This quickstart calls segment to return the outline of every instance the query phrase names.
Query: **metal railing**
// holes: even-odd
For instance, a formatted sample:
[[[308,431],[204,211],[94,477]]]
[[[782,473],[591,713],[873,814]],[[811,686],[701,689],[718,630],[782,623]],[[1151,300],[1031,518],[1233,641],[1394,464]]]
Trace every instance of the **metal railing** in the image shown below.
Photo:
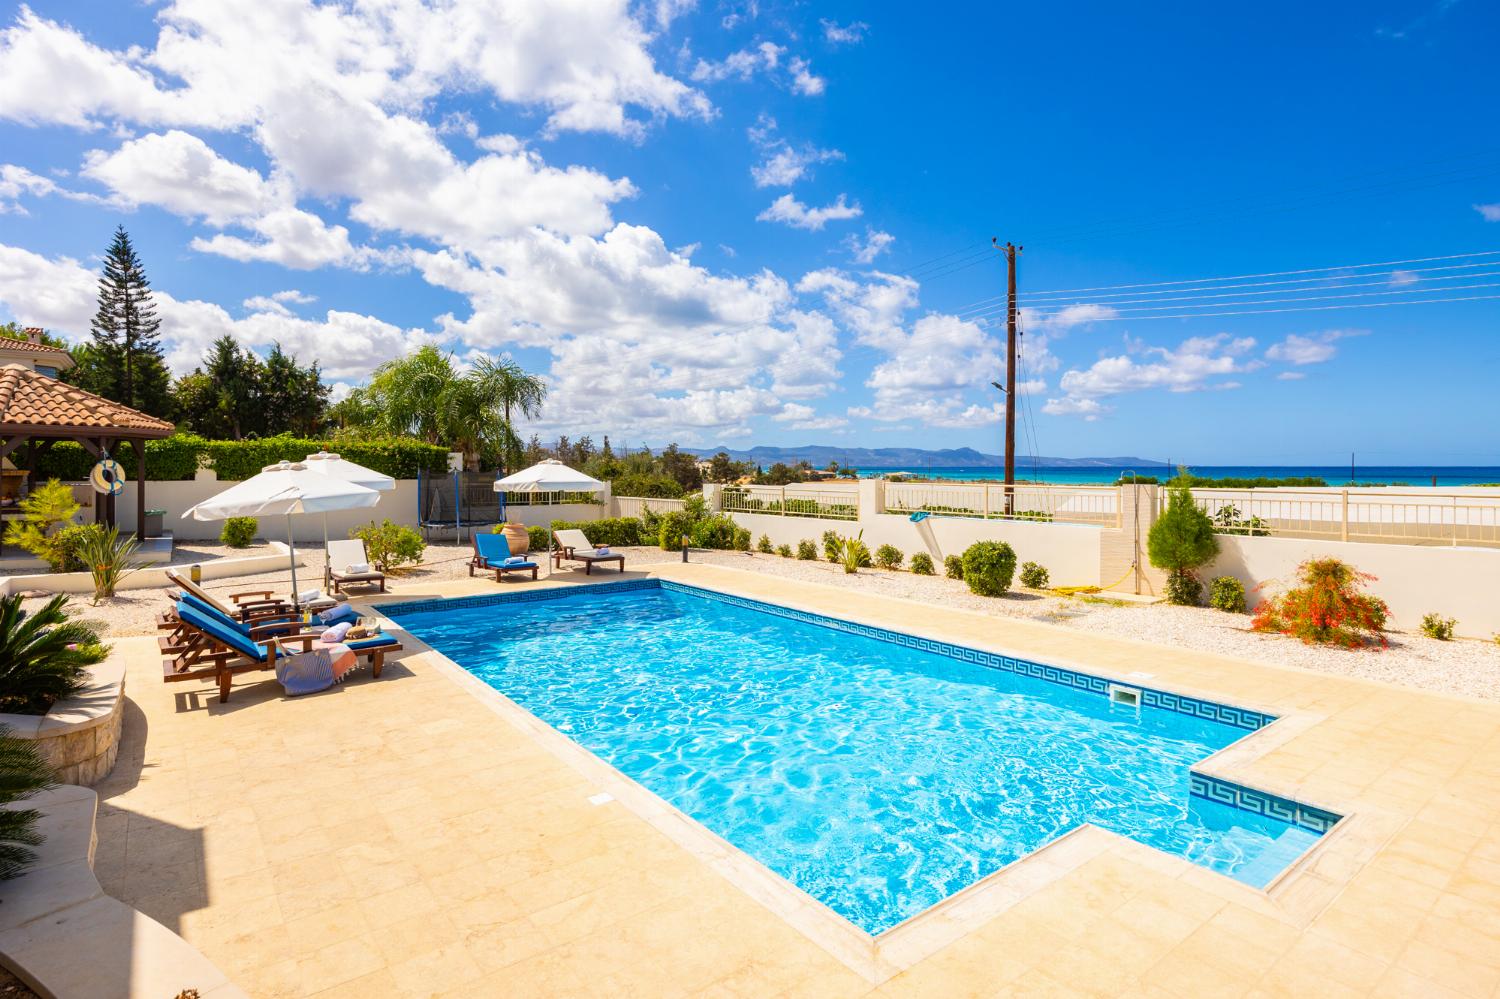
[[[821,489],[805,486],[792,485],[788,486],[740,486],[725,488],[722,494],[722,509],[729,513],[768,514],[842,520],[856,520],[858,516],[858,491],[853,489]]]
[[[1216,532],[1252,536],[1275,536],[1426,545],[1500,546],[1500,490],[1493,496],[1456,492],[1427,492],[1351,489],[1299,490],[1278,488],[1257,490],[1206,489],[1193,491],[1194,503],[1214,520]]]
[[[504,494],[506,506],[546,506],[576,504],[586,504],[599,505],[601,501],[598,494],[591,492],[550,491],[552,492],[508,492]]]
[[[924,511],[940,515],[976,518],[1083,524],[1105,527],[1119,527],[1121,513],[1119,490],[1113,486],[1081,486],[1016,483],[1008,494],[1004,484],[973,482],[890,482],[885,485],[885,509],[892,513],[912,513]]]

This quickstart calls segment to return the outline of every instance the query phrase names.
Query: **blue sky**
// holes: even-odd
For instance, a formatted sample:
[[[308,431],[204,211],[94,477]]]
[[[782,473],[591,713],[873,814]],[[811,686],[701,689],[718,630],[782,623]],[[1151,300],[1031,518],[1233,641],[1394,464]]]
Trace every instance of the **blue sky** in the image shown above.
[[[1019,242],[1026,337],[1021,439],[1044,454],[1173,456],[1201,463],[1381,463],[1500,464],[1500,421],[1491,419],[1500,299],[1440,303],[1435,299],[1500,295],[1499,256],[1456,256],[1500,249],[1500,148],[1494,137],[1496,8],[1471,1],[1152,10],[1107,4],[986,5],[712,3],[707,0],[310,4],[288,0],[184,0],[162,4],[39,3],[5,8],[0,45],[0,316],[86,336],[97,259],[117,222],[130,229],[160,295],[171,364],[183,372],[224,332],[263,352],[274,342],[321,364],[340,394],[378,363],[422,343],[513,356],[550,379],[552,400],[533,430],[647,443],[969,446],[997,452],[1003,431],[993,380],[1003,373],[1002,264],[988,237]]]

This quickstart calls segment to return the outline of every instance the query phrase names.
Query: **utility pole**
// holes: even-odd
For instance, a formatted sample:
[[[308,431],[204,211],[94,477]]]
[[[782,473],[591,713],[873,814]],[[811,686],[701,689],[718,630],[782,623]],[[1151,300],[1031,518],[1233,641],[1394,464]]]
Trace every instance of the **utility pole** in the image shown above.
[[[1016,258],[1023,249],[1008,242],[1001,247],[996,237],[992,237],[992,245],[1004,252],[1007,263],[1007,364],[1005,385],[1003,389],[1006,398],[1005,413],[1005,464],[1004,471],[1005,493],[1004,511],[1008,515],[1014,514],[1014,470],[1015,448],[1016,395],[1017,326],[1017,295]]]

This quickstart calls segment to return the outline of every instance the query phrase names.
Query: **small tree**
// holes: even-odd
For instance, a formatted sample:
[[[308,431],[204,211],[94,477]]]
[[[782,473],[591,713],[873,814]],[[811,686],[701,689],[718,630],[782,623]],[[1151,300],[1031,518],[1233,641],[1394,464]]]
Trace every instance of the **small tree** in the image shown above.
[[[1167,508],[1150,529],[1148,540],[1148,554],[1151,565],[1168,571],[1167,596],[1170,603],[1182,605],[1197,605],[1200,601],[1202,585],[1195,571],[1215,558],[1219,551],[1219,543],[1215,535],[1213,522],[1194,502],[1185,469],[1169,484],[1169,496]]]
[[[962,577],[972,592],[987,596],[1002,596],[1010,587],[1016,566],[1016,556],[1011,546],[1005,542],[979,541],[969,546],[962,555]]]
[[[19,504],[24,517],[7,522],[4,537],[5,542],[19,547],[46,561],[53,572],[67,571],[70,554],[63,533],[81,507],[74,499],[71,487],[64,485],[57,479],[51,479],[44,485],[36,489]]]
[[[55,776],[51,768],[38,753],[35,741],[15,738],[5,726],[0,726],[0,804],[9,804],[55,786]],[[0,880],[8,880],[22,873],[35,859],[33,848],[42,842],[42,835],[35,829],[41,813],[34,809],[0,809]]]

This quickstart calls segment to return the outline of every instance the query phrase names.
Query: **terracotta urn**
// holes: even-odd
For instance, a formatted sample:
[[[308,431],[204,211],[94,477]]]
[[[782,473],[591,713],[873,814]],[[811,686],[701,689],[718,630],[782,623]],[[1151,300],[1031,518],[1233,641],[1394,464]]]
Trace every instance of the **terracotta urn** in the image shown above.
[[[507,523],[503,525],[502,532],[506,538],[510,550],[513,555],[521,555],[529,552],[529,535],[527,529],[524,525],[516,523]]]

